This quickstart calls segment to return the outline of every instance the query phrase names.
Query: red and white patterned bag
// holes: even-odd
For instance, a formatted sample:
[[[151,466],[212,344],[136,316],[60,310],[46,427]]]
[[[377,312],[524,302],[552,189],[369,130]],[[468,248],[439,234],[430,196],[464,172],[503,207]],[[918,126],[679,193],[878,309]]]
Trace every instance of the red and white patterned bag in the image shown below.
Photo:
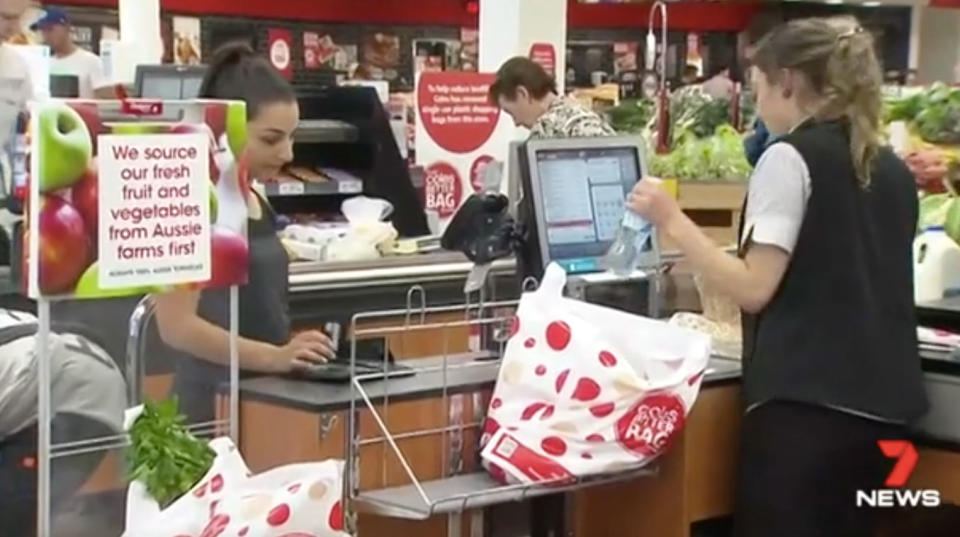
[[[345,537],[341,505],[343,461],[331,460],[323,462],[287,465],[252,476],[231,439],[218,437],[209,444],[216,454],[213,465],[204,478],[189,492],[162,511],[140,482],[133,482],[128,489],[125,537]]]
[[[483,465],[497,480],[507,483],[560,482],[576,477],[611,472],[642,466],[663,453],[684,427],[687,416],[696,399],[711,352],[709,336],[662,322],[561,296],[567,279],[561,268],[551,264],[538,291],[522,295],[488,413],[481,442]]]

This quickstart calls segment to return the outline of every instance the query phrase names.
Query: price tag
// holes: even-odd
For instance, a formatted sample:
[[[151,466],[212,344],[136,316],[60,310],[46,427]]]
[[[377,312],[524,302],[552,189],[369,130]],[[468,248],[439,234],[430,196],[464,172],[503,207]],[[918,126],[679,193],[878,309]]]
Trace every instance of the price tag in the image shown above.
[[[278,184],[278,193],[283,196],[289,196],[300,195],[305,192],[305,187],[303,183],[298,181],[285,181]]]
[[[344,180],[342,181],[338,181],[338,192],[345,194],[357,194],[362,193],[363,187],[362,182],[357,180]]]

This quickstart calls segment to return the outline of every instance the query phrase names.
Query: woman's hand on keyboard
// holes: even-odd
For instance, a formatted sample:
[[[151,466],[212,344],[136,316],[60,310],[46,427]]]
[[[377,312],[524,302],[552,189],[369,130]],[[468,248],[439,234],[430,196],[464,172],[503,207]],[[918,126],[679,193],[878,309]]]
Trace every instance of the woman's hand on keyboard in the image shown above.
[[[277,360],[278,365],[282,364],[286,371],[293,370],[306,365],[325,363],[336,358],[336,351],[330,338],[321,331],[312,330],[298,333],[285,345],[277,348],[278,355]]]

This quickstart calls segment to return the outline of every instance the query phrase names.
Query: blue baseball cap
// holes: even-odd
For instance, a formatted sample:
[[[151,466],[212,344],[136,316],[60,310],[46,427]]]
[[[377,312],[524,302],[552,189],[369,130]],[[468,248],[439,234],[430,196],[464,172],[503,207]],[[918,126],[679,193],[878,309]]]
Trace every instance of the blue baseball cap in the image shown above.
[[[53,8],[51,9],[47,9],[44,16],[29,27],[32,31],[48,29],[58,25],[69,25],[70,21],[68,16],[63,10]]]

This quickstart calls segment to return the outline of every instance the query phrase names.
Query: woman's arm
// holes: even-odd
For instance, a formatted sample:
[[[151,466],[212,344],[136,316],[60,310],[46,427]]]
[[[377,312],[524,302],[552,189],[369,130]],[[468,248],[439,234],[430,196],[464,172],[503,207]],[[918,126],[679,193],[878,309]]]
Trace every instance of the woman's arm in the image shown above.
[[[199,291],[180,290],[155,296],[157,325],[160,336],[167,345],[212,363],[229,364],[229,332],[197,315],[197,307],[200,295]],[[306,363],[322,363],[335,356],[332,343],[326,335],[317,331],[306,331],[298,334],[286,345],[278,346],[242,337],[238,338],[239,365],[242,369],[267,373],[284,373]]]
[[[681,213],[663,229],[678,245],[695,270],[714,287],[730,297],[744,310],[754,314],[764,309],[776,292],[788,265],[790,257],[787,252],[778,247],[764,244],[751,244],[744,259],[734,257],[718,247],[685,215]]]
[[[168,293],[155,295],[157,327],[161,338],[167,345],[212,363],[229,364],[229,332],[220,327],[201,318],[197,313],[200,292],[191,290],[179,290]],[[273,373],[285,372],[289,370],[289,362],[280,358],[280,348],[271,344],[240,337],[238,341],[238,354],[241,368],[255,371]]]
[[[747,249],[746,256],[742,259],[730,255],[716,246],[680,209],[676,201],[661,189],[655,180],[642,180],[637,186],[628,201],[633,209],[650,220],[673,239],[696,270],[719,290],[734,299],[743,310],[755,313],[765,308],[777,291],[785,273],[802,224],[811,190],[809,172],[801,155],[790,144],[778,143],[770,146],[759,163],[750,181],[744,218],[746,239],[742,242]]]

